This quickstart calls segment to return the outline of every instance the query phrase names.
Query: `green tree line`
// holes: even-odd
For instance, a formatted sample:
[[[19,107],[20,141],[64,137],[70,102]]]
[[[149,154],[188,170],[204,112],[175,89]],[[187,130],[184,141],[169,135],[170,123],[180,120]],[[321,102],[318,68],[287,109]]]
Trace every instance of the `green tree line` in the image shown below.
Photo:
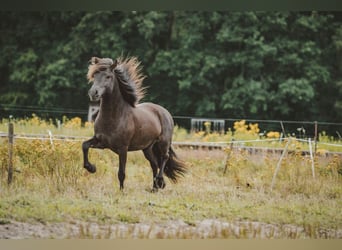
[[[147,76],[144,84],[149,87],[144,101],[151,101],[164,106],[174,115],[215,117],[296,120],[341,121],[342,113],[342,12],[248,12],[212,11],[208,12],[176,11],[142,11],[118,12],[108,11],[98,12],[64,11],[62,12],[0,12],[0,102],[2,115],[6,114],[4,105],[30,106],[86,110],[88,106],[86,71],[89,59],[93,56],[115,58],[122,55],[137,56],[142,63],[144,72]]]

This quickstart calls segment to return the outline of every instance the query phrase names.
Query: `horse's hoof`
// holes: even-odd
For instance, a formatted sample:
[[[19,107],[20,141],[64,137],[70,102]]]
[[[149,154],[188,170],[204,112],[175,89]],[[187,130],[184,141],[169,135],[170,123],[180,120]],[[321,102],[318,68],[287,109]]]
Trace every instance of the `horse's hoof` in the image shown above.
[[[90,164],[88,164],[83,167],[89,171],[87,172],[94,173],[96,172],[96,167],[93,165],[89,163]]]
[[[157,177],[156,177],[154,181],[155,186],[158,188],[164,189],[166,185],[163,178]]]

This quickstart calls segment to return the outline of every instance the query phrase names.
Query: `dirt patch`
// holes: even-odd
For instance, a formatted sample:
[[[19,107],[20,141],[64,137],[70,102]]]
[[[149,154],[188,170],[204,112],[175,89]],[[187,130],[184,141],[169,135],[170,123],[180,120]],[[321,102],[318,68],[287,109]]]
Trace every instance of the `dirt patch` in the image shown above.
[[[0,225],[0,239],[30,239],[34,238],[55,239],[78,239],[82,238],[93,239],[144,239],[167,238],[173,238],[177,239],[186,238],[198,239],[201,238],[249,238],[268,239],[273,238],[280,239],[313,238],[342,239],[342,229],[321,229],[305,228],[292,225],[278,225],[255,222],[224,222],[217,220],[211,220],[207,219],[196,223],[186,223],[182,221],[172,221],[161,224],[159,223],[146,224],[148,223],[102,225],[97,223],[88,222],[56,223],[49,223],[45,224],[39,223],[27,223],[12,221]]]

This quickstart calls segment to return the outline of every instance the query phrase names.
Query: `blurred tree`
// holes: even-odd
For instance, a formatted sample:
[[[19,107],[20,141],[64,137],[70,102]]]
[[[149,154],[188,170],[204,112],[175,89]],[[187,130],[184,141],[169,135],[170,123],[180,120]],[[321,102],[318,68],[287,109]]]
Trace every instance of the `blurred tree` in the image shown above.
[[[142,61],[143,72],[148,76],[144,83],[150,87],[144,101],[153,101],[166,107],[175,115],[191,115],[195,116],[276,119],[340,120],[342,111],[341,96],[341,67],[342,49],[341,12],[230,12],[224,11],[210,12],[170,11],[90,12],[63,12],[3,12],[0,18],[0,50],[1,54],[0,63],[0,103],[23,105],[37,105],[48,107],[86,109],[88,101],[87,94],[86,74],[88,60],[93,56],[116,58],[121,55],[136,56]]]
[[[334,98],[323,98],[322,102],[328,103],[321,108],[321,112],[324,112],[324,108],[328,110],[331,109],[333,103],[333,110],[336,112],[328,112],[331,120],[335,116],[336,121],[342,121],[342,26],[340,25],[335,29],[335,33],[333,37],[333,44],[334,48],[331,57],[334,58],[336,63],[330,66],[334,69],[336,75],[332,82],[333,87],[327,87],[328,91],[330,88],[329,95]]]

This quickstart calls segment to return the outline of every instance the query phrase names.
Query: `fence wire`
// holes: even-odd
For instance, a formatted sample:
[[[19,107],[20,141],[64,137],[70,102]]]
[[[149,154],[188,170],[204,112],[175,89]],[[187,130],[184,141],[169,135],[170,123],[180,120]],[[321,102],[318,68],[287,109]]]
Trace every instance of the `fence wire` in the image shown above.
[[[279,139],[266,139],[244,140],[232,140],[228,141],[206,142],[190,142],[174,141],[173,144],[178,146],[199,147],[219,147],[224,148],[232,144],[235,146],[238,145],[243,145],[247,143],[259,143],[279,141],[286,141],[290,139],[305,143],[309,143],[311,139],[304,139],[288,137],[284,137]],[[50,132],[47,134],[14,134],[14,139],[35,140],[71,141],[81,142],[90,139],[90,137],[80,136],[58,135],[54,135]],[[313,143],[335,147],[342,147],[342,143],[334,143],[320,142],[318,141]],[[8,133],[0,133],[0,137],[6,138],[8,137]],[[272,149],[274,148],[263,147],[266,149]],[[248,148],[253,148],[252,146]]]

